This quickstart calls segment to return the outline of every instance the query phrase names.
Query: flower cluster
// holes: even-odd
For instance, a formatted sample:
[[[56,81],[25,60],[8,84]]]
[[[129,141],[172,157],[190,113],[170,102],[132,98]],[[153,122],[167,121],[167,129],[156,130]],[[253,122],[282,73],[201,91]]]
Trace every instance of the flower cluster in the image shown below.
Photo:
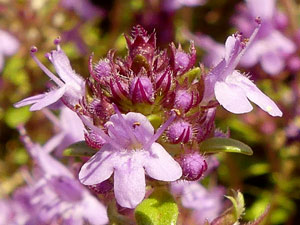
[[[30,54],[38,65],[55,84],[46,93],[27,98],[15,104],[15,108],[31,104],[31,111],[43,109],[45,114],[53,121],[58,120],[45,108],[59,102],[65,105],[61,113],[60,132],[43,147],[25,141],[29,152],[44,174],[37,182],[42,191],[37,200],[39,207],[51,207],[57,201],[60,206],[54,208],[50,218],[57,218],[58,212],[65,212],[60,219],[69,220],[68,208],[85,213],[76,215],[83,220],[87,220],[92,224],[97,224],[91,218],[105,223],[106,217],[103,206],[82,187],[66,169],[48,154],[55,148],[59,151],[71,144],[84,140],[89,147],[95,150],[93,156],[86,161],[82,158],[83,164],[79,172],[79,181],[96,192],[108,195],[113,192],[118,205],[127,208],[135,208],[147,196],[147,186],[154,188],[164,182],[172,182],[178,180],[196,181],[203,177],[212,160],[201,152],[201,143],[212,137],[224,137],[228,136],[215,128],[215,120],[216,108],[219,104],[229,111],[235,113],[243,113],[252,111],[251,100],[272,116],[282,116],[281,112],[272,100],[261,92],[250,79],[237,71],[236,67],[248,46],[252,43],[261,26],[259,19],[249,40],[238,33],[226,38],[224,58],[208,72],[196,65],[196,50],[192,41],[188,53],[180,45],[170,44],[169,49],[159,50],[156,45],[156,33],[149,34],[140,26],[135,26],[130,36],[125,35],[129,54],[123,58],[117,57],[115,51],[109,51],[106,57],[94,62],[91,55],[89,62],[90,77],[84,79],[73,70],[66,55],[60,46],[60,39],[55,40],[56,49],[45,55],[54,66],[59,78],[43,65],[35,55],[37,48],[33,47]],[[98,208],[102,213],[98,212],[97,217],[92,213]],[[46,191],[50,197],[44,198]],[[203,194],[210,196],[209,192]]]

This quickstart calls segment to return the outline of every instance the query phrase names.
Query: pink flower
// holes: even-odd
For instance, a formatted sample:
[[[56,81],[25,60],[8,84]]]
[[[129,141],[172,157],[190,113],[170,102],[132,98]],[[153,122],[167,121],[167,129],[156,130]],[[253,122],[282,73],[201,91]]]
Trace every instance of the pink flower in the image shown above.
[[[35,162],[37,166],[34,182],[29,185],[28,188],[32,193],[29,197],[29,205],[34,207],[31,214],[30,220],[25,224],[52,224],[56,224],[56,221],[60,221],[64,224],[76,224],[81,225],[88,221],[92,225],[108,224],[108,219],[105,207],[82,185],[74,177],[71,171],[49,154],[49,149],[45,146],[41,147],[40,145],[31,142],[30,138],[27,136],[24,128],[20,126],[19,130],[22,136],[22,139],[29,153]],[[36,220],[40,222],[32,223]]]
[[[239,114],[242,113],[250,112],[253,108],[249,101],[250,100],[255,103],[266,112],[273,116],[282,116],[282,112],[280,110],[272,100],[257,88],[255,84],[248,78],[235,69],[244,53],[246,50],[246,43],[240,34],[228,36],[225,45],[225,58],[218,64],[211,71],[205,78],[205,84],[204,101],[209,102],[215,96],[219,103],[228,111]],[[251,45],[251,43],[255,37],[259,29],[258,26],[251,36],[247,45]]]
[[[57,50],[50,51],[52,52],[46,55],[54,66],[56,71],[59,75],[60,79],[56,76],[50,71],[36,58],[35,53],[38,50],[34,46],[31,50],[31,54],[33,58],[38,65],[46,74],[51,79],[55,82],[57,86],[47,93],[41,94],[26,98],[19,102],[13,105],[18,108],[27,105],[32,105],[30,109],[32,111],[39,110],[56,102],[60,99],[63,99],[67,105],[74,105],[84,96],[85,90],[85,83],[83,79],[75,73],[75,72],[71,67],[70,62],[63,50],[60,47],[59,43],[59,39],[55,39],[55,43],[57,46]]]
[[[285,66],[285,61],[292,53],[296,51],[296,45],[281,32],[282,26],[283,15],[279,13],[276,7],[276,0],[247,0],[245,5],[241,6],[238,15],[233,18],[233,21],[241,32],[248,35],[256,28],[250,23],[254,18],[259,17],[262,19],[261,27],[254,41],[252,42],[239,63],[245,67],[251,67],[258,63],[260,63],[264,71],[272,75],[275,75],[281,72]]]
[[[215,187],[209,190],[204,187],[198,182],[192,182],[180,181],[178,182],[173,182],[171,186],[172,192],[181,196],[181,200],[183,207],[188,208],[193,210],[192,217],[198,222],[195,224],[205,224],[205,220],[212,222],[215,218],[219,216],[223,208],[224,191],[224,187]]]
[[[3,30],[0,30],[0,72],[3,68],[4,64],[4,57],[6,56],[10,56],[16,53],[19,47],[19,41],[13,36],[9,33]]]
[[[108,136],[99,128],[95,127],[90,121],[82,117],[84,123],[92,130],[104,139],[106,142],[100,150],[87,162],[83,166],[79,174],[79,178],[82,183],[86,185],[92,185],[100,183],[108,179],[114,174],[114,189],[116,200],[121,206],[129,208],[135,208],[143,199],[145,195],[145,190],[146,186],[145,175],[157,180],[166,181],[174,181],[178,179],[182,176],[182,171],[180,166],[156,140],[159,138],[162,133],[170,124],[174,119],[176,115],[172,115],[164,125],[154,134],[154,129],[151,124],[145,116],[139,113],[130,112],[125,115],[116,110],[117,114],[113,115],[106,124],[108,131]]]

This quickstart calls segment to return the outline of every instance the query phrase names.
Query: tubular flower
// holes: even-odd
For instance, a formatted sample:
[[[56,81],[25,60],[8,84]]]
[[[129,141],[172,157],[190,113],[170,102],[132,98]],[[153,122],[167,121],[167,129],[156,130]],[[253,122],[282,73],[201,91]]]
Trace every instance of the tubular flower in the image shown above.
[[[89,191],[76,180],[71,172],[62,164],[55,159],[49,154],[47,149],[37,144],[31,142],[30,138],[25,133],[24,128],[20,127],[19,129],[22,136],[22,139],[29,153],[36,163],[38,171],[41,175],[37,177],[36,181],[30,187],[34,192],[30,199],[32,205],[37,209],[38,213],[30,217],[32,221],[36,216],[39,222],[36,224],[42,224],[61,221],[65,224],[76,224],[81,225],[88,221],[91,225],[107,224],[108,220],[105,207],[93,196],[91,195]],[[25,224],[34,224],[29,222]]]
[[[282,33],[282,25],[280,17],[284,17],[286,15],[280,13],[276,8],[276,0],[266,0],[262,1],[258,0],[246,0],[246,4],[241,6],[238,14],[233,18],[233,22],[238,28],[242,32],[246,35],[249,35],[255,28],[249,22],[259,16],[262,20],[261,27],[254,41],[250,45],[245,54],[241,59],[240,64],[245,67],[251,67],[260,62],[263,70],[271,75],[277,75],[284,69],[285,61],[290,55],[296,51],[296,45]]]
[[[228,37],[225,44],[225,56],[223,60],[213,68],[211,72],[205,77],[205,84],[204,101],[210,101],[215,96],[219,103],[227,110],[233,113],[243,113],[250,112],[253,108],[249,101],[250,100],[255,103],[266,112],[273,116],[282,116],[282,112],[271,99],[260,91],[252,81],[235,69],[244,53],[246,50],[246,42],[240,34],[236,34]],[[247,44],[247,46],[251,44],[259,29],[260,23],[251,36]]]
[[[78,100],[81,99],[85,92],[85,83],[83,79],[75,73],[75,72],[71,67],[69,59],[61,48],[59,44],[59,39],[56,39],[54,43],[56,44],[58,50],[54,50],[46,56],[54,66],[59,78],[50,71],[39,61],[35,55],[37,48],[32,46],[31,53],[34,60],[38,65],[46,74],[51,80],[55,82],[57,86],[50,91],[46,93],[33,96],[25,99],[13,105],[18,108],[27,105],[32,105],[30,109],[32,111],[39,110],[52,104],[56,102],[61,99],[68,105],[73,106],[78,103]]]
[[[116,108],[117,114],[112,115],[110,119],[105,125],[108,131],[108,136],[99,128],[95,127],[90,121],[83,117],[82,118],[86,126],[103,138],[106,142],[98,152],[83,165],[79,174],[79,178],[82,183],[86,185],[94,185],[102,182],[110,178],[113,173],[114,177],[114,189],[116,200],[119,205],[128,208],[134,208],[142,201],[145,196],[145,188],[146,186],[145,175],[157,180],[166,181],[174,181],[178,179],[182,176],[182,171],[180,166],[156,140],[160,137],[163,132],[175,118],[174,114],[154,134],[154,129],[146,117],[139,113],[130,112],[126,114],[121,114]]]

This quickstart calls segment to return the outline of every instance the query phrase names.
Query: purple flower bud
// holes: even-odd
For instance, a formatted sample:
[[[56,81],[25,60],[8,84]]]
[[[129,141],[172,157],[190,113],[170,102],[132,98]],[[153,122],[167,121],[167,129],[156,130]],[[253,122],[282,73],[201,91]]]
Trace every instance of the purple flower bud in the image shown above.
[[[204,156],[195,151],[196,152],[192,152],[185,154],[181,155],[179,159],[177,160],[182,168],[183,173],[183,177],[185,180],[194,181],[200,179],[200,178],[207,169],[207,164],[205,159]]]
[[[129,51],[129,56],[133,59],[134,59],[136,55],[140,55],[144,56],[147,60],[149,62],[150,62],[154,54],[156,47],[156,37],[154,33],[150,34],[149,36],[147,32],[142,26],[138,25],[134,27],[133,26],[131,37],[128,37],[126,34],[125,37]]]
[[[190,60],[189,55],[184,52],[179,51],[175,53],[175,70],[180,70],[185,71],[189,65]]]
[[[113,80],[113,79],[110,80],[110,84],[111,94],[112,94],[114,98],[119,99],[123,99],[127,97],[128,95],[128,94],[126,90],[128,89],[128,85],[118,79]]]
[[[155,79],[156,83],[155,88],[158,89],[162,89],[165,93],[168,92],[171,86],[172,79],[171,76],[171,72],[168,67],[167,70],[158,74],[157,74]]]
[[[174,106],[175,108],[183,110],[184,112],[188,111],[191,107],[193,103],[193,95],[187,91],[185,90],[180,90],[176,92]]]
[[[100,136],[96,134],[92,131],[88,132],[85,132],[84,136],[85,138],[85,142],[86,140],[87,145],[94,149],[100,149],[103,145],[105,142]]]
[[[187,143],[192,137],[192,126],[190,123],[183,121],[178,121],[173,123],[168,127],[167,134],[166,134],[168,138],[171,143],[176,144],[180,142]]]
[[[139,102],[137,103],[146,102],[151,103],[151,101],[153,97],[153,86],[151,80],[147,77],[145,76],[141,76],[143,77],[136,77],[131,81],[130,88],[130,94],[133,102]]]
[[[112,190],[113,188],[113,183],[108,179],[100,183],[92,185],[88,185],[88,188],[98,194],[105,194]]]
[[[111,75],[111,67],[108,60],[106,59],[102,60],[100,60],[94,67],[95,75],[95,79],[99,80],[107,78]]]
[[[190,44],[190,51],[189,53],[185,53],[182,49],[181,44],[177,49],[176,47],[172,42],[171,47],[171,54],[172,52],[171,59],[172,66],[174,70],[175,72],[176,70],[177,75],[180,75],[192,68],[195,63],[196,59],[196,52],[193,41]]]

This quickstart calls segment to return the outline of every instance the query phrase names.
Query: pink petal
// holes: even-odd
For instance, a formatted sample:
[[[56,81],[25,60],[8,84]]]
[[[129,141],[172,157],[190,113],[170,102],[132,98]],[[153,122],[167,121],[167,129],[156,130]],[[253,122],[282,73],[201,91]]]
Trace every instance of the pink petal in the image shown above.
[[[64,51],[61,50],[51,51],[51,62],[52,62],[54,66],[56,71],[62,80],[67,84],[72,85],[70,86],[75,86],[79,85],[80,86],[83,81],[81,77],[78,76],[72,68],[69,60]]]
[[[98,200],[89,194],[86,194],[86,195],[82,203],[81,204],[82,210],[81,210],[85,218],[88,220],[89,224],[97,225],[108,224],[108,219],[106,209]]]
[[[14,104],[14,107],[18,108],[21,107],[28,105],[34,104],[35,103],[42,99],[47,95],[45,94],[37,94],[39,95],[32,96],[24,99]]]
[[[66,134],[63,132],[61,132],[57,134],[56,135],[49,139],[43,147],[44,150],[49,153],[53,151],[55,148],[61,144]]]
[[[250,45],[247,50],[246,50],[244,55],[242,57],[240,63],[243,66],[247,67],[251,67],[255,65],[259,61],[261,54],[263,54],[265,48],[263,42],[257,40],[250,44]]]
[[[16,53],[19,47],[19,42],[14,36],[7,32],[2,30],[0,30],[0,41],[1,45],[0,48],[0,52],[6,55],[12,55]]]
[[[72,177],[73,179],[73,175],[71,173],[65,166],[55,159],[50,155],[43,149],[36,146],[35,148],[31,150],[33,157],[37,162],[40,168],[49,176],[49,175],[54,176],[63,176]]]
[[[134,162],[129,160],[125,163],[124,163],[115,169],[114,176],[114,190],[116,199],[119,204],[124,207],[129,208],[134,208],[142,201],[145,196],[145,185],[146,187],[145,178],[145,172],[142,166],[138,162]]]
[[[30,111],[34,111],[39,110],[56,102],[63,96],[66,91],[66,86],[64,86],[58,89],[53,90],[44,94],[43,98],[40,99],[30,107]]]
[[[280,54],[281,53],[272,52],[268,52],[262,56],[261,61],[262,68],[268,73],[272,75],[276,75],[280,73],[283,69],[285,65],[284,64],[284,60]]]
[[[214,90],[215,90],[215,94],[216,98],[221,105],[227,110],[233,113],[239,114],[242,113],[250,112],[253,108],[247,98],[243,89],[242,89],[237,85],[225,82],[216,82]]]
[[[270,115],[275,116],[282,116],[282,113],[275,103],[259,89],[256,86],[256,85],[247,78],[244,76],[240,74],[237,80],[239,82],[239,86],[245,90],[246,94],[246,95],[250,100],[256,104],[265,111],[269,113]]]
[[[267,41],[273,46],[274,50],[278,51],[278,55],[279,54],[283,56],[286,56],[295,52],[297,48],[295,44],[289,39],[283,35],[283,34],[276,30],[274,30],[269,36]]]
[[[180,166],[161,145],[157,143],[153,143],[150,149],[150,153],[149,158],[145,159],[144,165],[147,175],[157,180],[166,181],[174,181],[178,179],[182,176],[182,170]]]
[[[236,38],[234,36],[230,36],[226,39],[225,46],[225,59],[227,63],[231,57],[233,52],[235,49]]]
[[[254,18],[259,17],[257,16],[261,17],[262,21],[271,19],[273,16],[275,9],[275,0],[247,0],[247,5],[251,13]]]
[[[114,154],[114,150],[109,144],[105,144],[100,150],[83,165],[79,173],[79,178],[80,182],[86,185],[91,185],[100,183],[105,180],[106,180],[112,175],[114,167],[118,160]]]

